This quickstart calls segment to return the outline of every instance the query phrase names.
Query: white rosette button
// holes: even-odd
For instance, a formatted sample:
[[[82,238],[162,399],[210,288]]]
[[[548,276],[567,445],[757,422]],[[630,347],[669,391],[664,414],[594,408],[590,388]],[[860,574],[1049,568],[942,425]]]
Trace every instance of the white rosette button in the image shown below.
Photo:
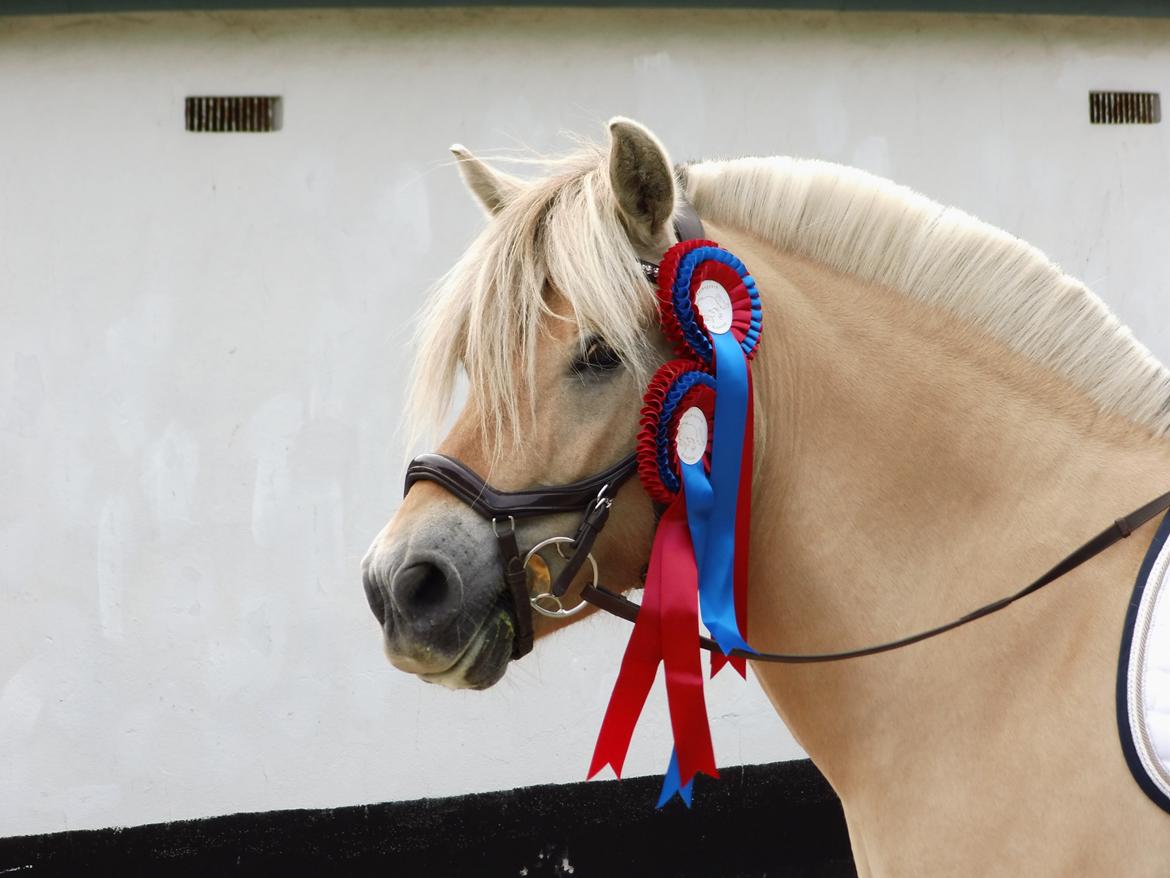
[[[732,325],[733,309],[730,297],[725,288],[716,281],[708,279],[701,283],[695,295],[695,305],[699,312],[708,331],[720,335],[729,331]]]
[[[708,424],[706,415],[700,408],[693,406],[685,411],[679,419],[676,437],[676,448],[679,459],[685,464],[694,464],[701,460],[707,450],[708,438]]]

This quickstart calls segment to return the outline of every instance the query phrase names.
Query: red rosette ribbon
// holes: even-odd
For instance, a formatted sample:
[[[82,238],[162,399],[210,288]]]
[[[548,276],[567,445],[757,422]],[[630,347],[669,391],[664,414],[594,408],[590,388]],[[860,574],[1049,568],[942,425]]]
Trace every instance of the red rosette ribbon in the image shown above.
[[[698,772],[718,777],[705,704],[699,644],[698,573],[688,522],[685,492],[681,491],[676,450],[680,417],[696,408],[708,423],[708,437],[714,409],[713,377],[690,361],[673,361],[663,366],[651,381],[644,398],[642,425],[638,439],[639,474],[650,495],[667,506],[656,531],[641,606],[600,731],[588,775],[592,777],[608,763],[620,777],[632,735],[660,664],[664,664],[667,694],[681,783],[686,786]]]

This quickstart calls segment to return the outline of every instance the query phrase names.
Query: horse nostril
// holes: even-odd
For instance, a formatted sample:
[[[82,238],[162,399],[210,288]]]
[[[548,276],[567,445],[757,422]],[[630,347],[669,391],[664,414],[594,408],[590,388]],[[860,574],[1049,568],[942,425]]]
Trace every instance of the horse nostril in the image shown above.
[[[421,562],[402,569],[395,575],[392,587],[395,603],[402,611],[409,612],[413,611],[418,612],[434,608],[444,603],[448,595],[448,584],[446,576],[433,564]]]

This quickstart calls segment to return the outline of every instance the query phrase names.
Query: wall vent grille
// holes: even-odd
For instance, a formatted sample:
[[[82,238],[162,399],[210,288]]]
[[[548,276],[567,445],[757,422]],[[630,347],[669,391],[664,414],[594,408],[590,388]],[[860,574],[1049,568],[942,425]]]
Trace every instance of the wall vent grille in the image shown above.
[[[1089,94],[1090,123],[1095,124],[1155,124],[1161,121],[1160,94],[1152,92],[1129,92],[1095,91]]]
[[[277,96],[192,96],[185,99],[185,114],[186,130],[194,132],[271,132],[280,130],[282,121],[282,99]]]

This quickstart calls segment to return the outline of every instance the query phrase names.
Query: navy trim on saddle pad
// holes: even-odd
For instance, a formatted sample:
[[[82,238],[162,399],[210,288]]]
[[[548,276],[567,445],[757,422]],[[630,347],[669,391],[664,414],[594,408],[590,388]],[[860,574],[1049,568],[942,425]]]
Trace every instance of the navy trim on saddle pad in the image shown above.
[[[1128,766],[1135,780],[1148,797],[1166,811],[1170,813],[1170,799],[1154,782],[1149,776],[1136,749],[1133,730],[1130,723],[1128,701],[1128,680],[1134,632],[1144,591],[1159,555],[1170,537],[1170,511],[1164,518],[1144,559],[1128,606],[1119,653],[1116,693],[1116,703],[1118,726],[1121,745]]]

